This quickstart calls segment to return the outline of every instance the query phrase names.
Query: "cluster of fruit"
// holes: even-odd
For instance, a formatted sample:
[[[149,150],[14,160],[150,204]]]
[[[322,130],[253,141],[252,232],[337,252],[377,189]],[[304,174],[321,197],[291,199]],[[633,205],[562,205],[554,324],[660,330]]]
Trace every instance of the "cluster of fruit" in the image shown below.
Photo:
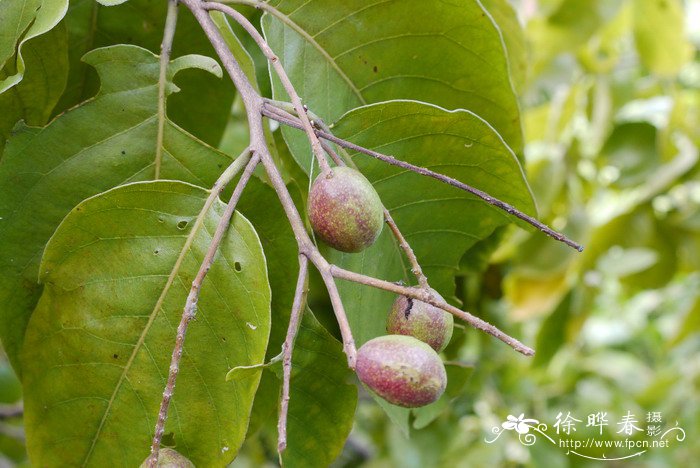
[[[390,403],[405,407],[420,407],[436,401],[444,392],[447,381],[445,368],[438,354],[447,346],[453,331],[453,316],[433,305],[400,295],[395,301],[387,321],[387,331],[389,335],[377,337],[365,343],[358,351],[356,369],[359,379],[375,393]],[[326,174],[322,174],[314,181],[309,196],[308,212],[312,228],[318,237],[331,247],[344,252],[360,252],[374,243],[381,232],[384,221],[384,210],[380,198],[369,181],[357,170],[346,167],[336,167]],[[430,290],[433,296],[441,298],[436,291]]]

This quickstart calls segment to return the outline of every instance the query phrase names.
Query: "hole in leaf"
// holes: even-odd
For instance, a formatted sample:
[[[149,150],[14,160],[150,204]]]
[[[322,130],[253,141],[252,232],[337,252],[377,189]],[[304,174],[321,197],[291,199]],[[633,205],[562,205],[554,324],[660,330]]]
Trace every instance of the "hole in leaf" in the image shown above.
[[[118,359],[119,358],[118,354],[114,353],[112,357],[115,359]]]
[[[154,252],[155,255],[158,255],[160,253],[160,249],[155,249]]]
[[[240,262],[236,261],[235,263],[234,261],[234,268],[236,272],[241,272],[242,270],[242,266]]]
[[[159,223],[163,223],[164,222],[164,218],[162,217],[158,217],[158,219],[157,219]]]
[[[177,224],[177,228],[181,230],[184,230],[188,224],[188,221],[186,220],[182,220]]]

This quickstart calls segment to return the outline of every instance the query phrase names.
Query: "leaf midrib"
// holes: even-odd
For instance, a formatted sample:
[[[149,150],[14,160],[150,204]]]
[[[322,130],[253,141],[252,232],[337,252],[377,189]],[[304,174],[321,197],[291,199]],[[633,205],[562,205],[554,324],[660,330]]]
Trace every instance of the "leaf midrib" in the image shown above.
[[[203,224],[209,209],[219,197],[213,197],[207,199],[194,224],[169,275],[165,285],[151,313],[148,321],[128,360],[111,396],[84,460],[81,466],[86,467],[93,452],[99,437],[118,393],[138,353],[145,342],[146,337],[157,315],[158,311],[163,305],[165,298],[178,275],[181,266],[193,243],[195,238]]]

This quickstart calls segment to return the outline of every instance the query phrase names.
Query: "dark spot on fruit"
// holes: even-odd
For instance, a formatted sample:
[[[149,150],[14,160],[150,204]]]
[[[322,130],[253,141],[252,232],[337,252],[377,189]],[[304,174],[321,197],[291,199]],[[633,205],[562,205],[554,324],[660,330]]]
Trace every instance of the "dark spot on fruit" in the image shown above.
[[[411,313],[411,310],[413,306],[413,298],[407,297],[407,306],[405,312],[404,310],[404,315],[406,319],[408,319]]]
[[[114,353],[112,357],[115,359],[118,359],[119,358],[118,354]]]
[[[374,65],[373,70],[376,74],[378,72],[378,68],[379,67],[375,66]]]

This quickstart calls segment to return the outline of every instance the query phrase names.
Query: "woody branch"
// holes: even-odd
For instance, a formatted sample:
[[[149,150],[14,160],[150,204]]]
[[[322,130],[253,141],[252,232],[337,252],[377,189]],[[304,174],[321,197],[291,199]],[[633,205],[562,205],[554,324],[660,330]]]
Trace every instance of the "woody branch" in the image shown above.
[[[195,17],[212,44],[238,91],[246,110],[249,126],[250,152],[253,156],[235,190],[229,205],[231,213],[259,158],[279,199],[296,238],[300,257],[300,278],[297,287],[284,352],[287,361],[282,396],[282,413],[286,415],[289,393],[292,346],[303,304],[304,287],[299,287],[302,276],[306,277],[306,262],[310,261],[319,271],[327,289],[338,322],[349,367],[355,369],[356,348],[336,283],[336,278],[400,294],[429,303],[448,312],[504,342],[522,354],[533,355],[534,351],[490,324],[447,303],[432,293],[423,280],[418,287],[409,287],[345,270],[329,263],[311,240],[300,215],[272,158],[265,138],[263,116],[305,131],[323,173],[330,170],[325,152],[334,159],[340,159],[324,141],[332,142],[344,148],[363,153],[384,161],[452,185],[482,198],[487,202],[534,225],[554,238],[580,249],[577,244],[509,205],[457,180],[367,149],[336,137],[326,130],[314,126],[277,57],[264,40],[243,15],[225,5],[197,0],[180,0]],[[209,15],[210,10],[222,11],[241,24],[257,43],[280,78],[291,100],[295,116],[271,105],[257,93],[244,73]],[[168,408],[177,375],[177,366],[171,366],[153,441],[149,466],[155,466]],[[219,244],[211,243],[210,252],[200,268],[201,276],[199,284],[193,288],[188,304],[196,303],[201,285]],[[279,426],[280,450],[284,449],[286,437],[286,418],[281,418]],[[408,245],[389,216],[387,220],[400,243]],[[174,361],[185,335],[186,325],[178,334],[178,342],[173,352]],[[415,270],[422,273],[411,251],[404,248]],[[219,225],[223,232],[228,226],[230,216]],[[190,322],[187,306],[183,315],[183,322]],[[261,2],[250,2],[258,7]]]

